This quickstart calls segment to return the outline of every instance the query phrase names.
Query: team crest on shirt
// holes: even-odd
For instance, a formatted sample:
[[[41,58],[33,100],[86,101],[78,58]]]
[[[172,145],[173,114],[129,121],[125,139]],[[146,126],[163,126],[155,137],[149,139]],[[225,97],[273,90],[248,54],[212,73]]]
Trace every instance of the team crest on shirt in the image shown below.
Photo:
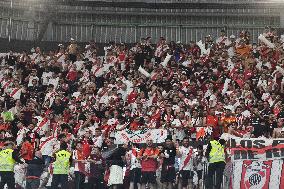
[[[254,161],[250,164],[244,164],[244,166],[246,169],[246,171],[244,179],[245,188],[248,189],[258,189],[263,188],[266,182],[267,174],[267,168],[269,168],[269,165],[268,165],[263,162],[260,162]]]

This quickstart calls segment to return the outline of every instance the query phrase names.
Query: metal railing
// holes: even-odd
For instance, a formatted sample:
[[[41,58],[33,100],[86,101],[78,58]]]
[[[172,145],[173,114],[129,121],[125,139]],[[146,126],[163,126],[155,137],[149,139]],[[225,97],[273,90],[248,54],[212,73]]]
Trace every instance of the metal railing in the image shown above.
[[[43,188],[50,187],[51,185],[53,174],[52,176],[51,169],[47,167],[46,166],[44,170],[41,165],[33,165],[27,164],[28,168],[22,165],[16,165],[15,172],[15,180],[16,186],[17,186],[22,189],[29,189],[28,185],[37,183],[39,184],[38,188]],[[81,171],[81,173],[84,175],[82,183],[83,187],[89,187],[90,184],[94,184],[92,182],[93,175],[89,173],[88,172],[90,168],[90,164],[89,163],[88,167],[85,172]],[[208,176],[208,164],[204,162],[203,166],[202,179],[200,183],[199,181],[199,188],[206,189],[206,184]],[[78,179],[73,167],[72,167],[68,176],[68,187],[72,189],[75,185],[76,179]],[[40,177],[31,175],[28,174],[27,169],[32,166],[34,167],[38,166],[37,170],[42,169],[42,173]],[[229,184],[230,178],[224,174],[223,177],[223,181],[220,189],[229,189]],[[104,178],[105,170],[102,170],[100,175],[95,176],[100,179],[101,184],[105,186],[106,187],[102,189],[107,189],[107,184],[105,183]],[[216,183],[216,175],[213,175],[213,185],[217,184]],[[180,182],[176,182],[175,186],[174,184],[174,189],[178,189],[178,183]],[[127,183],[127,176],[124,177],[125,183]],[[159,180],[157,180],[157,185],[159,189]],[[160,179],[159,177],[156,179]],[[193,183],[190,184],[194,185]]]

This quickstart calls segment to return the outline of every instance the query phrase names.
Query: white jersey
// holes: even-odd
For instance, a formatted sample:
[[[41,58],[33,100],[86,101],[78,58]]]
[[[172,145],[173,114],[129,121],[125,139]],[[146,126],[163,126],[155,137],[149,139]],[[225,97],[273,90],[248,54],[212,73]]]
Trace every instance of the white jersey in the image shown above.
[[[180,148],[179,146],[179,151],[181,155],[180,160],[179,170],[193,170],[193,159],[194,153],[192,147],[189,147],[187,148],[183,146],[181,146]],[[189,153],[191,153],[191,155],[190,159],[186,165],[185,164],[185,160],[190,156]]]
[[[103,143],[103,139],[102,136],[97,136],[99,137],[95,137],[93,138],[94,146],[97,147],[101,148]]]
[[[53,137],[42,137],[40,140],[40,150],[42,154],[42,155],[51,156],[52,156],[52,155],[54,152],[54,147],[57,143],[57,139]]]
[[[17,136],[16,140],[17,146],[20,146],[23,141],[24,137],[29,130],[27,128],[23,128],[21,129],[17,132]]]
[[[141,168],[141,164],[139,160],[137,158],[139,151],[139,149],[133,149],[128,152],[127,153],[127,154],[130,158],[130,170],[133,170],[135,168]]]

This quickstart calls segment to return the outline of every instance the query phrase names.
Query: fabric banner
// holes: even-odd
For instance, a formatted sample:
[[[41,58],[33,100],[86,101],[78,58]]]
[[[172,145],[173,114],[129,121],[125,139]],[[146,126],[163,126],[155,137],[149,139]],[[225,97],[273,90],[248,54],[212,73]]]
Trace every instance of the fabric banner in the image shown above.
[[[149,129],[137,130],[135,131],[126,129],[126,130],[116,132],[115,136],[116,140],[115,143],[118,144],[122,144],[130,142],[135,143],[146,143],[147,139],[152,139],[154,143],[160,143],[164,142],[167,136],[167,130],[161,129]]]
[[[233,189],[280,189],[284,188],[284,173],[283,160],[273,160],[261,161],[243,160],[245,161],[240,161],[234,162],[233,168],[233,172],[232,183],[230,188]]]
[[[243,160],[268,160],[283,159],[284,157],[284,139],[278,139],[256,138],[248,138],[250,139],[243,138],[239,138],[235,137],[237,138],[231,138],[228,142],[228,146],[231,153],[231,159],[232,161]]]

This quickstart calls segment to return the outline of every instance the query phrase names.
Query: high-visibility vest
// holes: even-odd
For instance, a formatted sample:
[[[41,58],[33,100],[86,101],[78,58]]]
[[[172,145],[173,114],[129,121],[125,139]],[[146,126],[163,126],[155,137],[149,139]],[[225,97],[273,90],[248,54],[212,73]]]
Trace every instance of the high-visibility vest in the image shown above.
[[[214,140],[215,141],[210,141],[211,147],[212,147],[210,152],[209,155],[209,163],[210,163],[223,162],[221,161],[225,162],[225,155],[224,146],[221,145],[218,141]]]
[[[55,154],[56,156],[56,160],[53,164],[53,174],[67,174],[69,173],[70,165],[70,161],[71,153],[65,150],[62,150],[60,151]]]
[[[6,149],[1,151],[0,152],[0,171],[3,172],[13,172],[14,170],[15,161],[12,156],[12,154],[14,150],[10,149]]]

